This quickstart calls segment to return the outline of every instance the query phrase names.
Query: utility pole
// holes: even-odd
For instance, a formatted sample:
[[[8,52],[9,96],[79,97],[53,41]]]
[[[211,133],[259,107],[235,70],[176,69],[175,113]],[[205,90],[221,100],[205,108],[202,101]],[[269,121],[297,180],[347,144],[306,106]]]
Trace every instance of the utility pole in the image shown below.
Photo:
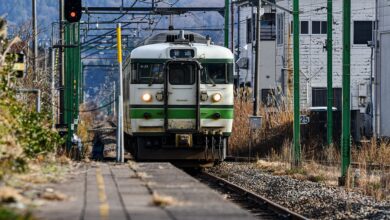
[[[118,115],[117,124],[117,133],[118,131],[117,138],[117,162],[119,162],[123,163],[124,161],[124,139],[123,126],[124,128],[123,121],[123,84],[122,77],[123,79],[122,62],[122,40],[121,29],[121,25],[119,22],[117,25],[117,46],[118,52],[119,74],[119,79],[118,100],[118,112],[117,117]]]
[[[36,0],[32,0],[32,14],[33,32],[33,65],[34,81],[36,81],[38,77],[37,68],[38,49],[38,44],[37,25],[37,21],[36,4]]]
[[[240,39],[241,41],[240,27],[241,29],[240,20],[240,6],[237,6],[237,21],[238,19],[237,28],[237,56],[240,57],[241,53],[241,44]],[[240,69],[238,66],[237,71],[237,85],[236,87],[239,91],[240,87]]]
[[[229,0],[225,0],[225,12],[224,16],[225,20],[224,29],[224,46],[228,48],[229,46],[229,13],[230,15],[229,10]]]
[[[52,127],[54,130],[56,121],[55,115],[56,116],[55,98],[55,49],[53,48],[53,44],[52,42],[51,53],[51,96],[52,114]]]
[[[59,47],[58,51],[59,53],[59,72],[58,76],[59,92],[59,124],[64,124],[65,120],[64,119],[64,80],[64,74],[65,70],[64,61],[64,51],[62,47]],[[64,0],[59,0],[59,35],[60,39],[58,43],[61,45],[65,44],[64,43],[64,27],[63,23],[64,13],[63,7],[64,9]]]
[[[300,32],[299,9],[299,0],[293,0],[293,44],[294,48],[293,50],[294,56],[293,54],[294,68],[294,93],[293,91],[294,99],[294,108],[293,131],[293,136],[294,154],[293,159],[294,157],[294,166],[300,166],[301,160],[300,132],[300,74],[300,45],[300,41],[299,37]]]
[[[350,164],[350,158],[351,154],[350,147],[351,143],[350,130],[351,123],[350,108],[350,61],[351,33],[351,0],[343,0],[343,64],[342,87],[342,94],[343,98],[342,105],[342,133],[341,154],[342,162],[341,173],[341,177],[339,183],[341,185],[345,185],[347,180],[347,174]]]
[[[328,0],[327,5],[327,143],[330,147],[333,143],[333,105],[334,101],[333,92],[333,63],[332,59],[333,55],[333,35],[332,31],[333,23],[333,0]]]
[[[230,27],[231,31],[231,50],[234,55],[235,50],[234,52],[234,22],[235,24],[234,19],[235,21],[234,14],[234,6],[233,1],[230,6],[232,7],[230,7],[231,13],[231,29]]]
[[[259,84],[260,64],[260,46],[261,38],[260,40],[261,34],[261,0],[258,0],[257,13],[257,18],[255,23],[256,31],[256,42],[255,53],[256,59],[255,64],[255,68],[254,75],[255,73],[254,86],[254,96],[253,111],[253,115],[256,116],[258,115],[259,94]]]

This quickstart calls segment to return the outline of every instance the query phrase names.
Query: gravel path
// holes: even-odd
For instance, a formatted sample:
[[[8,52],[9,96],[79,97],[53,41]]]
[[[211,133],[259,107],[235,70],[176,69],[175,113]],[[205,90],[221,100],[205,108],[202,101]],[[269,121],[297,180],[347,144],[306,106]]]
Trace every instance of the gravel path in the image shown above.
[[[354,192],[347,192],[344,188],[331,186],[326,186],[325,184],[306,181],[297,180],[287,176],[275,176],[265,171],[261,170],[250,164],[226,163],[210,169],[208,171],[236,184],[266,197],[277,203],[303,215],[309,218],[322,219],[390,219],[390,201],[376,202],[373,198]]]

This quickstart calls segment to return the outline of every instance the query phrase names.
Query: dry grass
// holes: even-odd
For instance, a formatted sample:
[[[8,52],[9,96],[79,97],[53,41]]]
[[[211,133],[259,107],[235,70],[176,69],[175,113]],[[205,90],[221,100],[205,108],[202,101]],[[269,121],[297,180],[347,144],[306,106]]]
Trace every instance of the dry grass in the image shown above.
[[[390,199],[390,144],[389,140],[385,140],[377,141],[376,139],[372,139],[371,141],[363,143],[360,148],[354,147],[352,150],[352,161],[357,162],[359,166],[358,170],[359,172],[359,176],[357,185],[362,188],[363,188],[366,193],[378,199]]]
[[[261,108],[260,113],[263,117],[263,122],[261,130],[253,134],[253,144],[250,143],[250,138],[249,121],[248,116],[252,114],[252,103],[247,101],[242,101],[236,97],[235,104],[235,114],[233,132],[230,141],[230,154],[234,156],[257,156],[264,159],[257,162],[256,166],[261,169],[271,172],[276,175],[288,175],[301,180],[307,180],[315,182],[322,182],[328,185],[337,185],[340,174],[340,166],[341,156],[339,145],[325,146],[320,135],[317,135],[318,131],[311,129],[303,130],[303,134],[310,132],[306,136],[302,138],[302,167],[297,169],[291,167],[292,159],[291,155],[293,113],[287,106],[278,109],[274,108]],[[384,199],[390,199],[390,141],[384,140],[380,141],[374,140],[364,143],[360,146],[353,145],[351,149],[352,162],[359,165],[358,168],[351,168],[348,173],[347,187],[362,192],[379,200]],[[252,146],[249,152],[250,145]]]
[[[150,177],[147,173],[143,172],[136,172],[135,175],[135,177],[140,179],[143,180],[144,180],[151,177],[151,175]]]
[[[339,149],[335,146],[318,150],[319,158],[323,158],[323,160],[314,159],[308,160],[303,160],[301,168],[295,168],[291,166],[291,144],[286,142],[280,152],[272,151],[265,160],[258,160],[256,164],[258,168],[277,175],[287,175],[299,180],[305,180],[315,182],[321,182],[327,185],[337,186],[339,177],[341,173],[340,168],[340,161],[336,159],[340,157]],[[386,145],[382,142],[378,147],[366,146],[359,149],[355,147],[352,151],[354,166],[349,169],[347,177],[346,188],[355,190],[379,200],[386,200],[390,199],[390,173],[389,164],[386,157],[380,156],[380,154],[386,154],[390,150],[390,146]],[[302,154],[305,155],[305,150]]]
[[[158,193],[153,193],[153,199],[152,201],[153,205],[161,207],[164,207],[176,205],[180,204],[176,199],[170,196],[159,195]]]
[[[46,189],[46,191],[42,193],[41,198],[46,200],[55,201],[63,201],[68,199],[68,196],[60,192],[56,191],[53,190],[49,188],[50,189]]]
[[[364,164],[390,165],[390,141],[386,140],[378,141],[377,140],[373,138],[370,142],[364,142],[361,147],[354,147],[352,151],[352,155],[353,161],[355,161]]]
[[[135,171],[139,168],[136,162],[131,160],[129,160],[128,163],[130,169],[134,171]]]
[[[33,161],[29,163],[29,168],[28,172],[20,174],[15,174],[8,178],[5,182],[6,184],[11,186],[24,188],[29,186],[31,184],[38,184],[57,183],[65,179],[66,174],[70,169],[70,164],[64,164],[52,161],[48,161],[42,162]]]
[[[19,191],[14,188],[10,187],[0,187],[0,204],[3,203],[8,203],[25,202],[26,200],[26,198],[25,198],[21,195]]]
[[[88,110],[89,106],[85,104],[81,104],[83,105],[80,105],[80,120],[77,131],[77,134],[81,139],[83,143],[83,154],[85,158],[89,158],[92,151],[92,144],[91,140],[93,140],[95,134],[88,131],[88,130],[92,128],[94,120],[95,115],[97,114],[93,112],[85,112],[83,111]]]
[[[258,155],[263,156],[271,153],[272,150],[279,152],[283,143],[291,139],[292,135],[292,125],[293,115],[288,105],[286,105],[279,108],[260,108],[260,114],[263,118],[262,129],[252,134],[253,142],[251,151],[256,153],[251,155]],[[230,153],[236,155],[243,155],[247,156],[248,154],[250,142],[249,117],[248,116],[253,114],[253,106],[251,102],[241,100],[237,98],[235,100],[235,115],[232,136],[230,139]]]

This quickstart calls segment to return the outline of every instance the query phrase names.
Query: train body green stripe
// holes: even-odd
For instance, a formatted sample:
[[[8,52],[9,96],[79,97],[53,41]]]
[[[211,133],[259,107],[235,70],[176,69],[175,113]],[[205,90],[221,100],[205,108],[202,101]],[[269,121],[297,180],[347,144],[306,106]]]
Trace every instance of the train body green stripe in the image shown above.
[[[201,110],[202,109],[233,109],[234,107],[234,105],[203,105],[204,104],[200,105]],[[163,109],[164,107],[164,105],[130,105],[130,108],[137,109]],[[169,105],[169,108],[174,109],[192,109],[196,108],[196,105]]]
[[[164,109],[146,108],[138,108],[136,109],[134,108],[130,110],[130,117],[136,119],[144,118],[145,113],[149,113],[150,119],[164,119]],[[214,108],[210,109],[206,108],[202,108],[201,107],[200,112],[201,119],[211,119],[215,118],[213,117],[215,113],[219,113],[221,115],[220,119],[233,119],[234,114],[234,110],[232,109],[218,109]],[[196,110],[194,109],[185,109],[181,108],[179,109],[172,108],[168,109],[168,119],[195,119],[196,117]]]

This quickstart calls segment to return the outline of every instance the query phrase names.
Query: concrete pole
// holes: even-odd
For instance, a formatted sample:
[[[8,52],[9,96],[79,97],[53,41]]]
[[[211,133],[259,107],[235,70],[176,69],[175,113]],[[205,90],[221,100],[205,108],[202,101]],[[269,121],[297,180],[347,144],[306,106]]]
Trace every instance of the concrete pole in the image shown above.
[[[333,28],[333,14],[332,16],[333,10],[333,0],[328,0],[327,7],[327,143],[330,147],[333,143],[333,104],[334,100],[333,95],[333,64],[332,60],[333,56],[333,32],[332,34]]]
[[[241,29],[240,31],[241,26],[240,17],[240,6],[237,6],[237,21],[238,19],[237,28],[237,49],[237,54],[239,58],[241,54],[241,41],[240,43],[241,37],[241,33],[240,35]],[[237,71],[237,84],[236,86],[239,91],[240,87],[240,69],[238,66]]]
[[[37,21],[36,4],[36,0],[32,0],[32,14],[33,32],[33,68],[34,80],[35,82],[38,78],[37,67],[38,49],[38,45],[37,40],[38,42],[37,25]]]
[[[230,27],[231,31],[230,29],[231,39],[231,50],[234,55],[235,50],[234,52],[234,19],[235,21],[234,14],[234,5],[232,1],[230,9],[231,11],[231,29]]]
[[[59,124],[64,124],[65,122],[65,117],[64,119],[65,111],[65,107],[64,109],[65,104],[64,95],[64,86],[65,78],[64,80],[65,67],[64,62],[65,58],[64,55],[64,51],[62,47],[59,47],[59,72],[58,76],[59,84]],[[63,8],[64,4],[64,0],[59,0],[59,33],[60,39],[58,43],[61,45],[64,45],[64,38],[65,40],[63,20],[64,14]]]
[[[56,115],[55,98],[55,50],[52,46],[51,51],[51,96],[52,114],[52,126],[53,130],[55,128],[56,120]]]
[[[259,85],[260,65],[260,58],[261,30],[261,0],[258,0],[257,13],[257,19],[255,23],[256,25],[256,39],[255,58],[256,56],[255,64],[255,68],[254,75],[255,73],[254,82],[254,91],[253,89],[254,95],[253,113],[254,117],[258,115],[259,97]]]
[[[38,89],[37,92],[36,107],[36,111],[39,113],[41,113],[41,90]]]

